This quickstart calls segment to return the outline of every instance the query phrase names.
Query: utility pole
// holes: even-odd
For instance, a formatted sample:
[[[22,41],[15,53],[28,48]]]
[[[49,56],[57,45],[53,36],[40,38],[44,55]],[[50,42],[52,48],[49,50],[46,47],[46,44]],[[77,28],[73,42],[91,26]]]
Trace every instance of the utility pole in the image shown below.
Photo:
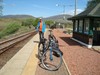
[[[0,16],[4,15],[3,14],[3,0],[0,0]]]
[[[56,4],[56,6],[60,6],[63,7],[63,13],[62,11],[63,15],[63,19],[65,20],[66,19],[64,15],[65,15],[65,11],[66,5],[62,4],[64,5]]]
[[[77,0],[75,0],[75,6],[74,17],[77,13]]]

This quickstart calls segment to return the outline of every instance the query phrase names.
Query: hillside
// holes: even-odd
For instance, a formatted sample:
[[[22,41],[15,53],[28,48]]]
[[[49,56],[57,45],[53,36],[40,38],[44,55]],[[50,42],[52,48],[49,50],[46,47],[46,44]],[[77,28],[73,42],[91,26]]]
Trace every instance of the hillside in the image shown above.
[[[7,38],[10,36],[13,36],[14,34],[14,36],[18,34],[24,34],[22,33],[27,32],[31,30],[34,30],[34,26],[31,25],[29,29],[29,26],[22,26],[22,22],[26,21],[29,25],[28,21],[32,19],[29,18],[33,18],[34,21],[34,17],[29,15],[7,15],[5,16],[0,17],[0,40]]]
[[[4,15],[6,16],[1,16],[0,18],[36,18],[30,15]]]
[[[62,15],[57,15],[45,18],[42,20],[52,20],[58,22],[63,23],[72,22],[66,19],[73,16],[72,15],[64,14],[60,14]]]
[[[21,22],[29,18],[36,18],[30,15],[4,15],[6,16],[1,16],[0,19],[0,30],[4,28],[8,25],[12,23],[16,22],[20,24],[23,23]]]

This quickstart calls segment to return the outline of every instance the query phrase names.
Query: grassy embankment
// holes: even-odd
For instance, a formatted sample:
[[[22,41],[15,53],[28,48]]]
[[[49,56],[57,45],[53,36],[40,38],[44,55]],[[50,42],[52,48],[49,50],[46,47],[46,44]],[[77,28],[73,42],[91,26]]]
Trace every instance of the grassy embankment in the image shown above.
[[[22,34],[29,31],[34,29],[34,25],[33,27],[32,25],[30,29],[28,26],[22,26],[22,22],[26,20],[24,17],[24,19],[14,18],[1,18],[0,21],[0,40],[3,40],[17,35]]]

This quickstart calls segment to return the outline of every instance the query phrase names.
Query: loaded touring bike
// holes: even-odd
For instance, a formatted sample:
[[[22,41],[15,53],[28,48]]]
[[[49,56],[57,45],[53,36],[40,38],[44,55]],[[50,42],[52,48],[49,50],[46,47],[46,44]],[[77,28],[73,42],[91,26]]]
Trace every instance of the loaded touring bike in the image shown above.
[[[57,70],[59,69],[62,63],[62,57],[63,53],[60,51],[57,39],[56,39],[52,33],[52,30],[49,30],[50,32],[49,36],[47,37],[49,37],[47,42],[47,39],[43,38],[42,37],[38,46],[38,56],[41,62],[45,69],[52,71]]]

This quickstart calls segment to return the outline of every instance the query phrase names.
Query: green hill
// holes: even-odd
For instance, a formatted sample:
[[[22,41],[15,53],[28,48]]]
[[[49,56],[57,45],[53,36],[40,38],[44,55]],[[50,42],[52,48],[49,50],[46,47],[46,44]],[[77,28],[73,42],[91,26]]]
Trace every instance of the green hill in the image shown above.
[[[51,20],[56,22],[65,23],[72,22],[66,19],[72,17],[72,15],[64,14],[60,14],[62,15],[57,15],[45,18],[42,19],[47,20]]]
[[[30,23],[30,19],[32,21],[34,21],[35,17],[28,15],[6,15],[8,16],[4,16],[0,17],[0,38],[3,38],[8,37],[14,34],[14,35],[17,34],[21,34],[21,33],[29,31],[34,29],[34,26],[30,25],[30,29],[28,25],[26,26],[22,26],[23,21],[24,22],[27,22],[29,25],[28,20]]]
[[[5,16],[1,16],[0,18],[25,18],[23,19],[28,18],[36,18],[30,15],[3,15]]]

